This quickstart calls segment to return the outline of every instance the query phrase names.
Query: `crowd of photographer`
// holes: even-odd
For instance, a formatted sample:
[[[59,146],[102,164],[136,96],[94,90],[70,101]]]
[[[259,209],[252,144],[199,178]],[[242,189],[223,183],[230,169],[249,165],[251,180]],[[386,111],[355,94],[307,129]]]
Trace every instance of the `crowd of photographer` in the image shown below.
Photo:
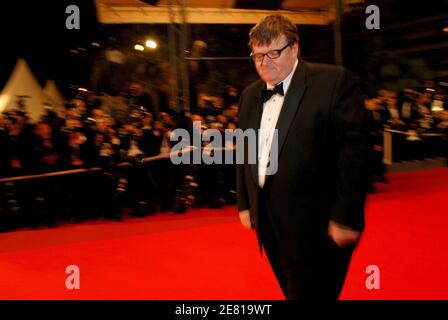
[[[202,97],[191,113],[155,112],[151,106],[129,105],[129,114],[123,122],[116,121],[102,106],[98,99],[91,99],[85,96],[79,96],[65,105],[65,114],[62,118],[50,109],[37,123],[31,124],[24,107],[3,113],[0,117],[0,181],[0,227],[7,230],[24,225],[37,226],[43,222],[50,226],[61,220],[77,221],[102,216],[120,220],[127,208],[133,216],[142,216],[156,212],[172,211],[181,213],[191,206],[209,206],[217,208],[235,202],[234,167],[229,165],[173,165],[168,156],[174,143],[169,139],[175,127],[192,130],[192,121],[201,121],[201,129],[214,128],[221,131],[236,128],[237,96],[222,107],[223,99],[212,97]]]
[[[447,96],[431,88],[424,88],[420,90],[405,89],[401,93],[383,89],[379,91],[377,96],[365,99],[365,106],[368,111],[370,139],[370,151],[369,155],[371,175],[373,182],[387,182],[385,166],[383,162],[384,150],[384,131],[391,135],[391,145],[393,160],[395,162],[441,157],[448,158],[448,112],[445,108]],[[373,183],[370,189],[373,190]]]
[[[238,93],[235,87],[228,86],[222,98],[199,95],[193,109],[189,112],[175,112],[168,108],[156,110],[144,99],[135,99],[135,95],[129,99],[126,117],[121,121],[114,118],[94,95],[79,95],[66,104],[63,118],[51,109],[36,123],[31,124],[22,100],[17,107],[0,115],[0,219],[0,230],[10,230],[20,226],[37,226],[42,223],[52,226],[61,220],[76,221],[104,216],[113,219],[121,219],[124,212],[129,211],[132,216],[143,216],[156,212],[183,212],[190,207],[218,207],[235,203],[235,169],[234,165],[218,164],[209,165],[193,164],[174,165],[168,156],[176,142],[170,140],[174,129],[183,128],[192,133],[194,122],[200,122],[202,132],[209,128],[216,129],[224,135],[224,130],[233,130],[237,127]],[[376,97],[366,98],[365,103],[369,118],[370,146],[369,152],[370,188],[374,191],[374,182],[387,182],[385,166],[383,162],[385,129],[393,133],[394,161],[440,156],[447,157],[448,111],[444,109],[446,96],[435,94],[433,89],[425,89],[420,92],[409,90],[398,93],[382,89]],[[229,146],[226,141],[226,152],[234,152],[234,140]],[[206,150],[208,141],[201,146]]]

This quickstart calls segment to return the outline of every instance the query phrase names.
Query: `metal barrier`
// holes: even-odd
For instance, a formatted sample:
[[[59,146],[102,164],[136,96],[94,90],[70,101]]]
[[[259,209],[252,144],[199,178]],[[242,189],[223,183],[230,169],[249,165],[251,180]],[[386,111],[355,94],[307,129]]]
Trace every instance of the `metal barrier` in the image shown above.
[[[393,151],[393,134],[397,134],[401,135],[406,136],[413,139],[409,139],[410,141],[415,140],[415,141],[420,140],[424,141],[425,138],[438,137],[442,138],[444,141],[447,137],[447,135],[442,133],[419,133],[416,131],[406,131],[396,130],[389,128],[384,128],[383,133],[383,147],[384,145],[383,162],[385,164],[390,165],[394,162]]]
[[[155,203],[162,208],[164,203],[172,203],[174,212],[181,213],[188,209],[194,201],[196,192],[205,191],[205,200],[228,188],[222,180],[235,178],[229,173],[232,168],[206,165],[173,165],[169,159],[174,155],[181,156],[185,153],[190,153],[198,148],[189,146],[177,151],[144,158],[136,158],[131,161],[116,163],[111,163],[103,167],[84,168],[2,178],[0,180],[0,231],[7,231],[23,225],[35,225],[37,221],[42,221],[47,218],[45,211],[51,210],[50,217],[65,220],[75,211],[81,212],[82,220],[100,216],[106,216],[115,219],[114,213],[121,214],[118,208],[122,208],[122,201],[140,216],[148,214],[147,208]],[[222,148],[213,148],[217,151],[233,151],[236,149]],[[208,153],[211,149],[203,148],[201,152]],[[197,182],[202,180],[198,176],[204,179],[204,186]],[[10,222],[19,219],[21,222]]]
[[[19,176],[13,177],[1,178],[0,183],[7,182],[13,182],[43,178],[55,177],[67,175],[77,174],[91,172],[96,172],[103,171],[105,168],[95,167],[87,168],[66,170],[40,174],[26,175]],[[178,154],[178,152],[168,153],[160,154],[155,156],[143,158],[138,162],[145,163],[149,163],[157,160],[170,158],[174,154]],[[121,162],[114,165],[120,167],[127,167],[133,164],[129,162]],[[196,147],[190,146],[182,149],[181,152],[189,152],[193,151]]]

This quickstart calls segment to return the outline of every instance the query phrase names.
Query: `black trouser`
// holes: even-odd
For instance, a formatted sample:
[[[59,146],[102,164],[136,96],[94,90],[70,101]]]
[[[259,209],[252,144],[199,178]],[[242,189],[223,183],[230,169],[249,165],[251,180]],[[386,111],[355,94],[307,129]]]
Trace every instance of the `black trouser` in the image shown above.
[[[272,228],[271,220],[265,210],[266,206],[263,206],[260,210],[259,222],[262,242],[264,249],[277,280],[287,300],[335,300],[338,298],[343,286],[351,259],[352,249],[341,249],[327,236],[317,241],[309,251],[306,258],[297,256],[286,252],[278,243],[277,238]]]

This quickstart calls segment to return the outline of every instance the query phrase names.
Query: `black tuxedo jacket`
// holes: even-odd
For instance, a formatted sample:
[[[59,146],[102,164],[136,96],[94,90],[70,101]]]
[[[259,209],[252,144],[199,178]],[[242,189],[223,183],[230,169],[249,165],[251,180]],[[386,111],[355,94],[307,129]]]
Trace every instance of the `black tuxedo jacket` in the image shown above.
[[[249,209],[253,219],[261,251],[263,241],[260,237],[259,213],[261,204],[271,217],[273,230],[281,247],[292,255],[304,256],[315,249],[317,244],[328,240],[327,231],[329,219],[361,232],[364,227],[364,208],[366,184],[366,161],[368,130],[366,112],[358,82],[353,74],[341,67],[310,63],[300,59],[288,89],[276,127],[278,131],[278,169],[276,174],[267,176],[262,191],[258,185],[258,164],[250,164],[247,160],[248,145],[244,144],[245,163],[237,165],[237,189],[238,211]],[[243,130],[260,128],[263,105],[260,94],[265,87],[264,81],[258,80],[244,90],[240,99],[238,127]]]

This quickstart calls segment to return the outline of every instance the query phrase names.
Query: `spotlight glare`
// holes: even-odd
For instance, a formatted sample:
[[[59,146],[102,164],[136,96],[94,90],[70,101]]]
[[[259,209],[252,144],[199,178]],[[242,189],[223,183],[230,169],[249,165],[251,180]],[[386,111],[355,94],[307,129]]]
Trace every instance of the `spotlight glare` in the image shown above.
[[[140,44],[136,44],[134,47],[135,50],[140,51],[144,51],[144,46]]]
[[[157,48],[157,43],[153,40],[147,40],[145,44],[146,44],[146,47],[153,49]]]

